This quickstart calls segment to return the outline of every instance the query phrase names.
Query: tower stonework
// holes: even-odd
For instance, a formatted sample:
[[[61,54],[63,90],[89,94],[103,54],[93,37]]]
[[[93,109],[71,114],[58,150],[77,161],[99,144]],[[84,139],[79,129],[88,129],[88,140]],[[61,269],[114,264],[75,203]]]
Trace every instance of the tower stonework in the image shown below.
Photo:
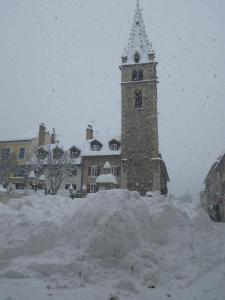
[[[145,195],[147,191],[161,191],[161,180],[162,176],[161,171],[161,159],[159,153],[158,130],[157,93],[157,77],[155,55],[151,45],[148,41],[140,7],[138,1],[137,3],[129,43],[122,56],[122,63],[120,67],[121,73],[121,107],[122,111],[121,122],[121,128],[122,132],[121,141],[122,188],[139,191],[140,195]]]

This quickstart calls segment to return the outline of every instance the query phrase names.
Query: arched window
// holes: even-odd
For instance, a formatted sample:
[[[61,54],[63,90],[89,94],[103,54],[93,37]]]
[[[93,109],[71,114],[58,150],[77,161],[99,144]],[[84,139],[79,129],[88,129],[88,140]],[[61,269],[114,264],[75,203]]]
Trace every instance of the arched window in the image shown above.
[[[133,81],[137,81],[138,79],[137,72],[135,69],[132,74],[132,79]]]
[[[139,81],[143,80],[143,70],[139,70],[138,73],[138,79]]]
[[[138,109],[142,107],[142,95],[141,91],[136,91],[135,94],[135,108]]]

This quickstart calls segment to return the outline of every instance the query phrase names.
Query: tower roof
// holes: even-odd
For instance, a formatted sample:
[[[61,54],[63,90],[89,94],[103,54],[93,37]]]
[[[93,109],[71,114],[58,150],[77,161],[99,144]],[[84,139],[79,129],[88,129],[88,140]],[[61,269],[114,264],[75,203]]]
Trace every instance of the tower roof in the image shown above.
[[[154,53],[151,42],[149,43],[141,11],[139,3],[139,0],[137,0],[137,3],[135,11],[134,16],[131,32],[127,48],[124,49],[124,52],[122,56],[123,60],[123,63],[129,64],[138,63],[143,63],[148,62],[154,59]]]

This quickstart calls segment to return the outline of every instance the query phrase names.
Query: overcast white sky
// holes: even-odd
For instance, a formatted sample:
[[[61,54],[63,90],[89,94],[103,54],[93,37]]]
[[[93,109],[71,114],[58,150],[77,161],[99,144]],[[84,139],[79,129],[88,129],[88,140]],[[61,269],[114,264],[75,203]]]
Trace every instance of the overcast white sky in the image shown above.
[[[44,122],[48,128],[55,127],[61,141],[67,145],[82,144],[86,125],[93,121],[94,128],[99,134],[120,133],[120,73],[119,68],[121,52],[128,42],[136,0],[60,0],[0,0],[0,99],[1,103],[0,116],[0,139],[37,131],[38,124]],[[167,165],[171,180],[169,191],[179,195],[188,190],[196,195],[201,189],[203,180],[211,164],[225,147],[225,0],[140,0],[146,28],[159,62],[158,75],[160,82],[158,86],[158,99],[160,148]]]

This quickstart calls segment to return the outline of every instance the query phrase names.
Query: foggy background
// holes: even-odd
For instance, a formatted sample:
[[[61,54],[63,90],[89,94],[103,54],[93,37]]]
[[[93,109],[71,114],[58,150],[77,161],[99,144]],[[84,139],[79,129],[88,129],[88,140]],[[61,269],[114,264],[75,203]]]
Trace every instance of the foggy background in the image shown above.
[[[123,49],[127,45],[136,4],[136,0],[115,0],[111,1],[101,0],[0,0],[0,139],[18,137],[25,134],[30,135],[37,134],[39,123],[44,122],[49,129],[56,128],[60,141],[68,147],[74,144],[80,146],[85,138],[85,128],[90,122],[100,135],[120,133],[120,73],[119,69],[120,59]],[[171,181],[168,191],[180,195],[188,191],[196,196],[202,188],[202,183],[210,166],[225,147],[224,121],[225,111],[225,48],[225,0],[219,0],[141,0],[140,4],[143,9],[143,15],[148,37],[152,44],[159,62],[158,69],[159,84],[158,89],[159,130],[160,150],[166,162]]]

